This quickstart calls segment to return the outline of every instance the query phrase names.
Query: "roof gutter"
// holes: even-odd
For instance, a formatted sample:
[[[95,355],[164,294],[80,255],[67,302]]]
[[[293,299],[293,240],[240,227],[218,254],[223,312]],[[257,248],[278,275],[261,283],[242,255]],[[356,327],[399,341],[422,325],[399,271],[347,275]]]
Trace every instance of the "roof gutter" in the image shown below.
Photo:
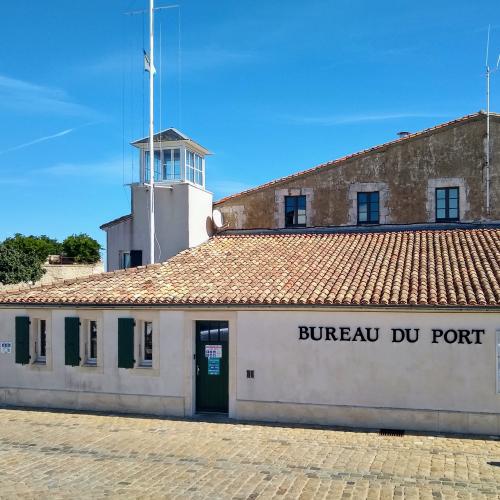
[[[365,304],[361,305],[335,304],[219,304],[162,304],[118,303],[55,303],[0,303],[0,309],[44,309],[51,308],[74,309],[116,309],[120,310],[127,309],[172,309],[177,310],[190,309],[198,309],[202,310],[211,309],[217,310],[226,309],[233,310],[237,309],[264,310],[288,310],[337,311],[341,310],[350,311],[367,311],[374,312],[378,311],[405,312],[442,312],[446,311],[484,313],[500,313],[500,305],[481,305],[475,306],[453,305],[413,305],[391,304],[385,305]]]

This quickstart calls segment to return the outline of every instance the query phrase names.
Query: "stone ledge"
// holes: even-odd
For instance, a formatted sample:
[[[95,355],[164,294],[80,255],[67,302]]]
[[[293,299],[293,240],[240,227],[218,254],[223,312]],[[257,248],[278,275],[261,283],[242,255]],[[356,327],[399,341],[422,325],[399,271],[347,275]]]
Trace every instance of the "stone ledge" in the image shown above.
[[[171,396],[155,396],[131,394],[118,394],[75,391],[34,389],[9,388],[0,390],[0,403],[5,406],[25,406],[43,408],[116,412],[121,413],[138,413],[165,416],[174,416],[181,417],[185,416],[184,407],[184,398]]]
[[[234,417],[238,419],[291,423],[328,425],[374,429],[385,428],[420,431],[468,434],[477,434],[500,435],[500,415],[492,413],[459,412],[435,410],[412,410],[396,408],[380,408],[320,405],[252,401],[237,400]]]

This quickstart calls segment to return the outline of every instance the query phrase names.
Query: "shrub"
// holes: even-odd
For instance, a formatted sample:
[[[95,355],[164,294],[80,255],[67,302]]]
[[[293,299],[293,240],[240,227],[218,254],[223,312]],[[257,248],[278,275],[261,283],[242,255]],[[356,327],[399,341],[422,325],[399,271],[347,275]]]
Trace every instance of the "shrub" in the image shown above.
[[[10,284],[17,284],[23,282],[28,283],[38,281],[46,271],[42,268],[42,261],[33,249],[25,250],[20,250],[14,247],[10,247],[4,244],[0,244],[0,283],[5,285]]]
[[[92,264],[98,262],[100,259],[100,253],[101,247],[97,241],[86,234],[81,234],[68,236],[62,243],[63,252],[65,256],[74,258],[75,262]]]
[[[46,235],[36,236],[31,235],[27,236],[17,233],[12,237],[7,239],[2,243],[8,248],[12,248],[24,253],[29,254],[30,252],[34,252],[42,263],[45,262],[49,255],[59,255],[62,251],[62,245],[57,240],[50,238]]]

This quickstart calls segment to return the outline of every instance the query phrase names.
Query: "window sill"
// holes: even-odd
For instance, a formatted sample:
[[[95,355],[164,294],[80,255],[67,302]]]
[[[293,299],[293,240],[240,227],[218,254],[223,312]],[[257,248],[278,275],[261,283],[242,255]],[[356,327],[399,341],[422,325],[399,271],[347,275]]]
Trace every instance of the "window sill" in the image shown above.
[[[129,370],[129,373],[133,375],[142,376],[159,376],[160,372],[159,368],[157,368],[151,365],[146,365],[140,364],[142,365],[136,365],[133,370]]]
[[[51,366],[45,361],[43,361],[37,360],[29,364],[29,366],[32,370],[39,371],[46,371],[51,370]]]
[[[103,367],[101,364],[84,362],[86,363],[83,363],[78,367],[80,371],[95,374],[103,374]]]

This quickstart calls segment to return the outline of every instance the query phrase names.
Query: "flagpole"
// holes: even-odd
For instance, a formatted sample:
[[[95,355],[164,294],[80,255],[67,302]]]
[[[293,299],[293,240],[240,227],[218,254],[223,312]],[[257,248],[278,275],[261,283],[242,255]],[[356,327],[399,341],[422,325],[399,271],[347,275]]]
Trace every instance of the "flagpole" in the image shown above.
[[[150,163],[150,190],[149,194],[150,208],[150,264],[155,263],[155,248],[154,244],[155,236],[155,224],[154,201],[154,165],[155,161],[154,152],[154,27],[153,22],[154,4],[154,0],[150,0],[149,13],[150,54],[149,55],[150,60],[149,83],[150,90],[149,113],[149,141]]]

